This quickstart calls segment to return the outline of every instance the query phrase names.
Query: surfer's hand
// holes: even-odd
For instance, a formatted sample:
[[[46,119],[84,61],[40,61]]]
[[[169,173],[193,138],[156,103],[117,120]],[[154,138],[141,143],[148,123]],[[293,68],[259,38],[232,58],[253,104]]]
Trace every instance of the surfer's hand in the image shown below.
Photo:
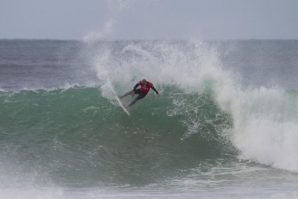
[[[161,94],[157,93],[157,96],[160,97],[160,95]]]
[[[134,97],[135,93],[136,92],[132,91],[131,96]]]

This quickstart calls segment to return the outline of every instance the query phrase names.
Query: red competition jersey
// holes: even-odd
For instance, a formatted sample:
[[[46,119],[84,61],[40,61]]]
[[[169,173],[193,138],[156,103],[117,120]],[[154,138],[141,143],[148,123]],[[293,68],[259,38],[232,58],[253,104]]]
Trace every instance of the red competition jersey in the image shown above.
[[[143,93],[147,94],[149,91],[151,87],[152,89],[153,85],[152,83],[147,81],[147,82],[146,86],[143,86],[141,81],[139,81],[138,84],[140,85],[140,89]]]

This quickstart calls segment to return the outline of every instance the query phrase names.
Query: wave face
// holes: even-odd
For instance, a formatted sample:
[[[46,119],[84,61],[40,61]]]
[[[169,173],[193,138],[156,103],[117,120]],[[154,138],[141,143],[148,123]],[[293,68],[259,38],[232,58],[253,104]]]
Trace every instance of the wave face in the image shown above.
[[[243,59],[229,55],[230,50],[240,49],[244,58],[249,55],[268,57],[259,54],[253,50],[243,49],[243,43],[227,43],[192,41],[172,42],[168,41],[142,42],[119,41],[88,44],[78,42],[62,49],[76,49],[69,57],[58,62],[52,57],[46,65],[41,67],[42,76],[38,72],[39,62],[33,59],[26,62],[27,67],[34,63],[34,77],[29,84],[22,85],[25,80],[17,73],[8,73],[6,78],[17,83],[9,86],[3,81],[0,93],[0,133],[0,162],[1,187],[16,187],[34,183],[42,186],[75,187],[145,186],[186,187],[191,184],[195,187],[223,186],[234,182],[232,176],[244,175],[241,183],[247,181],[246,171],[256,178],[254,167],[266,170],[262,175],[275,176],[267,173],[267,168],[276,168],[295,173],[298,172],[297,142],[298,120],[298,94],[294,89],[272,86],[252,85],[249,80],[238,77],[245,68],[235,69],[236,62]],[[144,77],[153,83],[162,96],[158,98],[152,91],[143,99],[130,108],[131,117],[127,116],[116,102],[114,96],[123,94],[131,89],[138,81]],[[260,42],[260,45],[272,55],[272,43]],[[2,61],[2,70],[14,70],[8,62]],[[127,104],[133,99],[129,96],[122,101]],[[55,71],[47,77],[43,71]],[[22,66],[21,59],[13,67]],[[63,69],[59,75],[59,66]]]

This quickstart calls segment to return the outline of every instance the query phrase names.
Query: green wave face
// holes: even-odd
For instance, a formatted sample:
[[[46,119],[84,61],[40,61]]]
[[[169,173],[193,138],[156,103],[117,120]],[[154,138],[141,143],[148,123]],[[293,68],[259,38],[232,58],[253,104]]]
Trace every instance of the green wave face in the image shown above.
[[[124,184],[141,185],[152,183],[179,175],[185,175],[198,166],[202,161],[210,159],[214,161],[228,151],[234,154],[221,135],[225,129],[230,128],[232,124],[229,115],[221,111],[208,94],[182,96],[182,91],[177,88],[165,88],[162,97],[158,98],[151,93],[143,99],[130,108],[132,116],[128,117],[115,101],[104,98],[99,88],[91,88],[76,87],[65,90],[59,89],[47,91],[46,90],[30,91],[25,90],[17,93],[1,93],[1,122],[1,157],[6,159],[13,165],[18,165],[11,168],[11,172],[39,173],[39,180],[46,184],[49,180],[62,185],[79,186],[87,186],[115,184],[120,185]]]

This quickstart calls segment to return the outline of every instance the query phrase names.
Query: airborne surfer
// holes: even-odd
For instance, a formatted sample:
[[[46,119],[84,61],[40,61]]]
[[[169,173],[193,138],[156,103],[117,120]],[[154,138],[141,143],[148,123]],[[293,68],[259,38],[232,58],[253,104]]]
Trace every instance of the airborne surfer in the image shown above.
[[[145,97],[148,93],[151,87],[154,90],[158,96],[160,96],[158,92],[155,88],[153,84],[145,79],[143,79],[137,83],[134,87],[133,90],[126,93],[122,96],[119,96],[120,100],[121,99],[129,95],[131,95],[133,98],[135,94],[138,94],[138,97],[137,97],[127,106],[124,107],[127,108],[133,105],[139,100]],[[140,86],[140,87],[138,90],[137,87]]]

